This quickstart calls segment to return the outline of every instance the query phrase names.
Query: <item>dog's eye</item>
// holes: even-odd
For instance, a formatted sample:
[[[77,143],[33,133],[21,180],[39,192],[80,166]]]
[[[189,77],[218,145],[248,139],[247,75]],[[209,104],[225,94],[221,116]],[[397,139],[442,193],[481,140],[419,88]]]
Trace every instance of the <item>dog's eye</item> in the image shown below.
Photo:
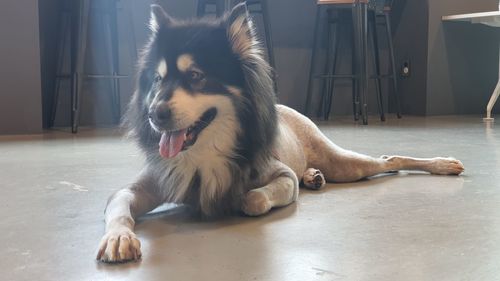
[[[155,73],[154,78],[155,79],[153,79],[155,83],[157,83],[161,81],[162,79],[161,75],[159,73]]]
[[[198,71],[192,70],[187,73],[188,77],[190,80],[190,81],[195,83],[200,81],[204,79],[204,74]]]

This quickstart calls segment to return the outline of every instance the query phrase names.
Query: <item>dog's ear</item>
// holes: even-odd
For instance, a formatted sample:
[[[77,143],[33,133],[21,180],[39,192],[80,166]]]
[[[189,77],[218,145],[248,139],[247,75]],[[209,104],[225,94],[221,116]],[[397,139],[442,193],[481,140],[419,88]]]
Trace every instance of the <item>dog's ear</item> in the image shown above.
[[[225,20],[226,24],[228,38],[233,52],[239,55],[243,58],[259,53],[260,51],[259,45],[255,35],[254,27],[245,2],[242,2],[234,7],[226,16]]]
[[[165,11],[160,5],[154,4],[152,5],[151,6],[151,17],[149,22],[149,26],[152,32],[157,34],[162,27],[164,28],[170,26],[173,21],[173,20]]]
[[[227,20],[230,24],[235,22],[236,20],[240,18],[243,19],[249,19],[249,15],[248,10],[246,3],[247,2],[242,2],[235,6],[234,6],[227,16]]]

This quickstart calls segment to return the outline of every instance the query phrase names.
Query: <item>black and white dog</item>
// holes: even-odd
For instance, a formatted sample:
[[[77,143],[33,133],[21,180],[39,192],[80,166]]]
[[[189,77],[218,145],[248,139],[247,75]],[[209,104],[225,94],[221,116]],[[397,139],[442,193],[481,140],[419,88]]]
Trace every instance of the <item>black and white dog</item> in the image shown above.
[[[116,193],[109,199],[105,214],[106,232],[99,246],[97,259],[106,262],[117,262],[140,259],[140,243],[133,231],[135,218],[148,212],[165,202],[188,204],[205,216],[242,211],[251,217],[266,214],[271,208],[290,204],[297,199],[300,181],[308,188],[319,189],[327,182],[351,182],[383,172],[405,169],[427,171],[434,174],[459,174],[464,171],[461,162],[452,158],[419,159],[398,156],[374,158],[339,148],[325,137],[312,121],[290,108],[276,104],[271,69],[264,59],[245,5],[239,4],[223,18],[215,20],[201,19],[189,21],[174,20],[159,6],[153,4],[150,22],[152,33],[141,57],[137,86],[126,117],[127,124],[146,156],[146,166],[133,185]]]

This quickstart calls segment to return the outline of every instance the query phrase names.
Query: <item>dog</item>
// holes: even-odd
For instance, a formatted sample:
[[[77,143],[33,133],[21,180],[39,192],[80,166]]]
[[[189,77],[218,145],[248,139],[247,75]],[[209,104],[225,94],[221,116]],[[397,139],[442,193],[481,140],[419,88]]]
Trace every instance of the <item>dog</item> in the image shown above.
[[[141,259],[140,243],[133,231],[135,219],[166,202],[186,204],[206,218],[240,211],[249,216],[262,216],[274,208],[288,205],[297,200],[300,185],[317,190],[329,182],[352,182],[381,173],[400,170],[420,170],[443,175],[460,175],[465,168],[457,159],[440,157],[424,159],[396,156],[375,158],[340,148],[325,137],[312,121],[291,108],[276,104],[272,70],[265,59],[246,6],[243,2],[219,19],[195,19],[188,21],[181,21],[171,18],[159,5],[152,5],[150,24],[151,34],[139,61],[137,85],[124,120],[145,156],[146,164],[134,184],[117,192],[109,198],[105,212],[106,231],[98,247],[97,260],[105,262],[122,262]]]

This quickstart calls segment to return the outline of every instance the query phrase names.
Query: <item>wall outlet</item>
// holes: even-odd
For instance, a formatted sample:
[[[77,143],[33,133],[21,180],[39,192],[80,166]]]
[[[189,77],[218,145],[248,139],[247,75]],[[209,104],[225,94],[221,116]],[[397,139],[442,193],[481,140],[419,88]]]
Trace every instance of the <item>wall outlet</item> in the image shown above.
[[[401,73],[400,71],[401,77],[405,78],[409,78],[411,75],[411,64],[409,59],[405,60],[404,60],[401,65]]]

